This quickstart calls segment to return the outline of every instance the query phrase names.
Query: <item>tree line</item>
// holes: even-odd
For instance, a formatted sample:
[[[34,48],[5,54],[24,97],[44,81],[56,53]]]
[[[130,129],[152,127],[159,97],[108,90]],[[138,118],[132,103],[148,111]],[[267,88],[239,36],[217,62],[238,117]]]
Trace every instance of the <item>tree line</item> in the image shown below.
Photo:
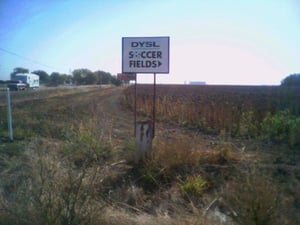
[[[72,74],[62,74],[58,72],[53,72],[50,74],[42,70],[37,70],[30,72],[33,74],[39,75],[40,79],[40,84],[42,84],[48,86],[56,86],[66,84],[82,85],[105,84],[112,84],[117,86],[121,84],[121,82],[113,75],[108,72],[102,71],[100,70],[92,72],[91,70],[87,69],[76,69],[74,70],[73,70]],[[29,73],[29,70],[25,68],[20,67],[16,67],[10,75],[13,75],[19,73]]]
[[[39,75],[40,79],[40,83],[49,86],[55,86],[65,84],[85,85],[100,84],[112,84],[118,86],[121,84],[121,81],[119,80],[113,75],[108,72],[102,71],[100,70],[92,72],[91,70],[83,68],[85,69],[77,69],[73,70],[72,74],[62,74],[57,72],[53,72],[50,74],[42,70],[37,70],[30,72],[34,74]],[[281,82],[281,87],[300,87],[300,73],[294,73],[296,74],[291,74],[284,78]],[[28,69],[20,67],[16,67],[11,74],[12,75],[19,73],[29,73]],[[1,80],[0,80],[0,84],[6,82]]]

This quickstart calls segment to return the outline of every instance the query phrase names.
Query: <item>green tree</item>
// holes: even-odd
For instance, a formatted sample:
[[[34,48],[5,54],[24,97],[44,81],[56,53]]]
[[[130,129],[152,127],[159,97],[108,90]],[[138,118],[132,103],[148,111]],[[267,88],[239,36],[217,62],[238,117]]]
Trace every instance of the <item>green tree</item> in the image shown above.
[[[90,77],[92,77],[93,72],[88,69],[77,69],[72,72],[73,76],[73,79],[76,84],[81,85],[90,84],[88,83],[93,81],[94,80]]]
[[[52,74],[51,72],[50,79],[50,83],[48,83],[52,86],[57,86],[64,83],[63,77],[57,72],[53,72]]]
[[[50,78],[50,77],[47,72],[46,72],[42,70],[36,70],[31,73],[38,75],[39,75],[40,81],[40,83],[45,84],[49,82]]]
[[[16,74],[21,73],[29,73],[29,69],[28,69],[21,67],[17,67],[15,68],[14,68],[13,72],[9,75],[11,75],[11,79],[13,79]]]
[[[297,74],[292,74],[288,76],[283,80],[282,79],[281,86],[292,87],[290,86],[300,87],[300,73],[295,73]]]
[[[85,84],[96,84],[97,82],[97,78],[94,73],[88,73],[85,78]]]
[[[62,81],[63,79],[63,83],[68,84],[72,84],[73,82],[73,76],[71,75],[66,74],[62,74],[61,76],[60,74]]]
[[[97,84],[109,84],[120,85],[120,81],[116,79],[116,77],[111,75],[109,72],[102,71],[100,70],[93,72],[87,69],[77,69],[73,71],[73,80],[76,84],[80,85]]]
[[[295,115],[300,115],[300,94],[299,96],[300,90],[300,73],[296,73],[288,76],[284,79],[282,80],[279,93],[280,109],[283,110],[289,109],[290,112]]]
[[[98,84],[111,84],[112,76],[110,73],[99,70],[100,71],[95,71],[94,73],[98,79]]]
[[[112,76],[111,81],[112,84],[116,86],[120,86],[121,85],[121,81],[117,79],[117,77],[116,76]]]

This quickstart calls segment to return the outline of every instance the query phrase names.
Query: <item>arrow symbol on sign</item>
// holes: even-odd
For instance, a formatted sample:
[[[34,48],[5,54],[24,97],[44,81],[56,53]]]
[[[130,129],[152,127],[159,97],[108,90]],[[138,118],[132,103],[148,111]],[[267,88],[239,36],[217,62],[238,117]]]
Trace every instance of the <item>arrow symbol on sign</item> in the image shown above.
[[[162,64],[159,60],[158,63],[158,67],[162,65]]]

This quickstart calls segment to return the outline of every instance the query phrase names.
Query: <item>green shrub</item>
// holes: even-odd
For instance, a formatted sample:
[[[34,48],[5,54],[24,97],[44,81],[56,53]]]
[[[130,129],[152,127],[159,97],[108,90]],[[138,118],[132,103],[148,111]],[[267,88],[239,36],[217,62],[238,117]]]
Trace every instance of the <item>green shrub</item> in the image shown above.
[[[239,133],[241,136],[252,137],[252,138],[257,136],[259,132],[259,128],[258,123],[256,119],[255,113],[252,111],[248,111],[242,113],[239,126]]]
[[[133,163],[135,158],[136,148],[137,148],[137,144],[135,139],[131,139],[127,140],[124,144],[124,151],[120,154],[122,158],[125,158],[129,163]]]
[[[2,157],[2,153],[4,155],[11,156],[19,156],[23,154],[24,152],[24,143],[22,142],[18,142],[14,141],[16,142],[8,142],[1,144],[0,145],[0,157]]]
[[[261,125],[262,129],[261,128],[262,136],[265,140],[266,139],[279,143],[287,143],[290,147],[294,148],[300,145],[300,117],[297,117],[291,114],[289,110],[284,110],[286,111],[281,111],[275,114],[276,115],[271,115],[270,113],[265,117]]]
[[[191,175],[193,176],[188,176],[185,181],[181,181],[180,189],[184,196],[186,196],[191,197],[189,196],[197,197],[201,196],[207,185],[207,182],[199,175]]]
[[[78,125],[74,126],[69,129],[65,131],[65,143],[63,147],[63,151],[64,155],[69,156],[72,161],[73,161],[75,165],[80,167],[85,164],[89,164],[93,162],[101,162],[107,160],[111,155],[111,147],[107,144],[105,144],[103,138],[97,129],[96,125],[92,121],[88,121],[85,123],[79,123]]]

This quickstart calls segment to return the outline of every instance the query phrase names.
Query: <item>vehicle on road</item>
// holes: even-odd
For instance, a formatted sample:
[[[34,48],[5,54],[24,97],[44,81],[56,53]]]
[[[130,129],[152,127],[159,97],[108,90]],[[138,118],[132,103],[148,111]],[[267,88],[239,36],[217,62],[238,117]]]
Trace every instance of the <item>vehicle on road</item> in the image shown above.
[[[24,90],[27,88],[27,84],[22,82],[23,81],[18,81],[10,80],[7,85],[7,86],[11,91],[15,91]]]
[[[29,88],[38,88],[39,86],[39,76],[35,74],[27,73],[19,73],[15,74],[11,76],[11,80],[17,81],[21,81],[26,84],[27,84],[28,89]]]

